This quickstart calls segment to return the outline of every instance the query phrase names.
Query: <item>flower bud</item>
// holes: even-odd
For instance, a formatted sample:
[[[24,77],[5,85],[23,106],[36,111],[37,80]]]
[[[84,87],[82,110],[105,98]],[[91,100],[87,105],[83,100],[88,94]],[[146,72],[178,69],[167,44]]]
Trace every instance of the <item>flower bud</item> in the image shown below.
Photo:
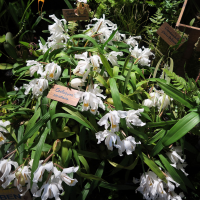
[[[110,89],[106,89],[106,94],[109,95],[111,94]]]
[[[61,141],[58,139],[54,142],[53,147],[53,152],[58,152],[61,147]]]
[[[65,139],[62,141],[61,152],[61,159],[63,164],[64,164],[68,153],[68,149],[71,148],[72,144],[73,143],[69,140]]]
[[[111,98],[107,98],[107,102],[113,105],[114,105],[113,99]]]
[[[153,101],[152,101],[149,99],[145,99],[142,103],[142,105],[146,106],[150,108],[153,106]]]
[[[85,85],[83,80],[79,78],[75,78],[71,80],[71,87],[78,89],[79,89],[79,86],[84,86]]]
[[[70,128],[68,126],[64,126],[62,130],[64,132],[71,132]]]

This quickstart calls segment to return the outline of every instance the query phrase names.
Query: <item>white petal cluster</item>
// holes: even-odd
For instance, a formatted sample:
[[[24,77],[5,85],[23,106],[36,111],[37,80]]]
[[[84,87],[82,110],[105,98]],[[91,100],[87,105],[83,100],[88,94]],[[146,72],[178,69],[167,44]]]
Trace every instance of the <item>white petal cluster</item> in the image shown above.
[[[130,136],[122,140],[121,140],[119,136],[114,133],[119,131],[119,128],[120,118],[125,118],[128,125],[126,125],[131,127],[129,128],[133,128],[131,124],[135,126],[143,126],[147,123],[144,123],[139,119],[140,113],[144,111],[144,109],[139,109],[137,110],[123,111],[119,111],[113,110],[115,111],[110,111],[100,119],[98,123],[101,126],[105,125],[104,126],[106,130],[102,131],[96,133],[96,139],[98,139],[97,145],[105,139],[105,143],[107,147],[109,150],[113,150],[113,146],[117,148],[118,148],[118,152],[120,156],[122,156],[124,151],[126,151],[127,155],[133,154],[131,153],[135,150],[136,144],[141,144],[141,142],[136,142],[134,137]],[[109,128],[110,126],[110,130],[107,130]]]
[[[39,78],[41,79],[33,79],[33,80],[28,83],[30,84],[24,84],[23,86],[25,89],[25,93],[23,94],[27,95],[30,91],[32,88],[32,91],[33,97],[37,98],[42,95],[44,90],[48,88],[48,80],[43,78]]]
[[[134,37],[130,37],[127,39],[125,39],[125,43],[132,46],[133,47],[138,46],[138,44],[137,40],[134,39],[142,39],[141,36],[136,36]]]
[[[98,107],[103,108],[101,109],[105,110],[105,106],[101,98],[105,99],[107,97],[101,94],[102,90],[98,88],[98,84],[93,84],[95,85],[89,85],[88,90],[86,92],[78,91],[75,95],[76,98],[80,98],[79,102],[83,102],[82,109],[82,111],[86,111],[90,110],[91,113],[95,115],[97,113],[98,109]]]
[[[117,29],[117,25],[113,23],[109,20],[107,20],[105,19],[105,15],[103,15],[103,17],[99,19],[95,18],[92,19],[92,21],[98,21],[94,24],[90,24],[86,26],[88,31],[88,29],[90,29],[87,33],[86,31],[86,35],[90,36],[94,34],[98,34],[98,37],[97,37],[100,43],[105,43],[108,39],[114,30],[115,31]],[[120,41],[125,37],[124,34],[121,34],[117,31],[114,37],[113,38],[108,44],[113,44],[112,41]]]
[[[2,133],[2,132],[7,133],[9,132],[5,129],[9,124],[10,126],[10,122],[8,121],[2,122],[4,121],[0,120],[0,146],[4,144],[6,142],[6,138]]]
[[[164,100],[162,108],[163,108],[163,109],[168,107],[170,105],[170,101],[174,99],[170,99],[170,98],[167,94],[164,99],[164,91],[162,90],[156,90],[154,87],[154,92],[152,92],[148,95],[150,95],[150,99],[147,99],[143,100],[142,105],[146,106],[150,108],[151,107],[157,107],[158,109],[159,110],[162,104],[163,98]]]
[[[180,146],[175,146],[177,147],[172,147],[170,152],[167,152],[166,154],[172,163],[171,166],[172,166],[177,169],[182,171],[186,176],[188,175],[185,171],[185,169],[184,168],[188,165],[185,162],[186,157],[187,156],[183,155],[182,151],[182,147]]]
[[[54,167],[52,162],[47,163],[43,164],[43,160],[39,161],[39,165],[37,169],[34,173],[32,188],[31,185],[31,170],[33,162],[33,160],[30,161],[28,166],[26,166],[18,167],[18,163],[10,160],[11,159],[4,159],[0,161],[0,171],[2,175],[0,179],[3,183],[2,186],[4,189],[9,186],[12,181],[14,181],[14,186],[18,188],[19,191],[21,196],[24,196],[26,192],[30,189],[33,194],[34,197],[41,197],[42,200],[46,200],[48,198],[52,198],[54,197],[59,200],[60,191],[64,191],[62,187],[62,182],[64,182],[68,185],[70,186],[74,186],[78,181],[75,179],[70,178],[67,174],[78,171],[79,167],[75,167],[65,168],[61,171],[60,171],[55,167]],[[46,170],[50,173],[51,173],[47,180],[43,181],[43,174]],[[43,184],[39,190],[38,182],[43,182]],[[15,171],[11,172],[11,169],[13,165],[15,167]],[[22,189],[26,186],[26,190]]]
[[[49,30],[51,35],[48,39],[48,40],[45,45],[42,44],[40,40],[39,41],[40,51],[41,49],[44,54],[50,47],[51,49],[52,50],[57,49],[65,47],[65,43],[66,45],[68,38],[69,40],[69,36],[66,32],[68,31],[64,29],[64,25],[66,25],[66,20],[64,19],[59,20],[55,15],[50,15],[49,17],[53,19],[55,23],[51,25],[50,24],[48,28]]]
[[[117,56],[123,56],[123,53],[121,52],[110,51],[112,52],[108,53],[107,58],[112,64],[114,66],[118,66],[117,60]]]
[[[129,51],[131,52],[131,55],[137,59],[139,59],[138,63],[142,66],[150,66],[150,61],[149,57],[154,55],[149,48],[145,48],[145,47],[140,48],[137,46],[136,46],[133,48],[130,47]]]
[[[143,194],[143,198],[147,200],[181,200],[184,195],[182,194],[177,195],[174,191],[176,185],[177,188],[180,185],[172,179],[170,175],[166,172],[167,176],[166,178],[168,182],[167,183],[167,184],[162,181],[154,172],[150,171],[149,171],[147,172],[141,176],[140,180],[133,178],[133,181],[136,185],[136,183],[140,183],[140,186],[135,190],[140,192]]]
[[[54,80],[58,80],[61,74],[61,67],[55,63],[54,62],[46,64],[45,69],[42,64],[36,61],[32,60],[28,60],[27,62],[27,66],[31,66],[29,70],[30,72],[30,76],[33,76],[34,73],[36,73],[41,76],[39,77],[41,78],[37,78],[30,81],[29,84],[24,84],[23,86],[25,90],[25,93],[23,94],[27,95],[30,91],[32,88],[32,91],[33,97],[37,98],[43,94],[43,91],[47,89],[48,87],[48,80],[50,81]]]

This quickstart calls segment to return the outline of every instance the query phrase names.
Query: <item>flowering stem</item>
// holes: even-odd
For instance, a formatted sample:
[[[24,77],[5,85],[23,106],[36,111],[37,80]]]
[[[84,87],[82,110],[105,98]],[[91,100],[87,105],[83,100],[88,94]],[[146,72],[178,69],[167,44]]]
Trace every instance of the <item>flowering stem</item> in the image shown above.
[[[42,163],[43,164],[47,162],[54,154],[54,153],[50,154]]]
[[[63,170],[64,168],[59,165],[55,163],[52,163],[58,167]]]
[[[51,171],[48,176],[47,181],[46,179],[46,184],[48,182],[53,172]]]
[[[5,158],[13,154],[18,150],[16,149],[4,157]]]
[[[24,163],[21,165],[13,172],[11,173],[13,174],[22,166],[24,165]]]

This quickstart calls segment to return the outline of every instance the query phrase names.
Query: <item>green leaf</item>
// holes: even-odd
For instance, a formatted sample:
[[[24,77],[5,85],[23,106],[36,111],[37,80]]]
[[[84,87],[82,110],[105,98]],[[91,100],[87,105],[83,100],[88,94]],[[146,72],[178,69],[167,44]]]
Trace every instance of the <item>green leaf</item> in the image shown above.
[[[166,177],[165,176],[159,168],[154,162],[154,161],[150,159],[143,153],[142,154],[144,161],[156,175],[162,180],[166,183],[167,183]]]
[[[23,164],[23,160],[24,150],[24,144],[18,147],[19,155],[19,165]],[[24,133],[24,125],[21,125],[18,130],[18,143],[23,139]]]
[[[46,129],[42,135],[41,135],[38,145],[37,143],[37,147],[33,161],[33,163],[31,173],[31,183],[32,185],[33,175],[33,174],[36,170],[38,166],[42,151],[42,147],[45,142],[47,135],[49,131],[49,129]]]
[[[186,193],[187,191],[187,190],[183,181],[176,171],[170,164],[168,161],[163,155],[159,154],[159,157],[161,161],[171,176],[173,180],[179,183],[180,184],[180,188],[184,190]]]
[[[81,150],[77,150],[78,155],[79,155],[90,158],[99,160],[100,159],[98,155],[98,154],[91,152]]]
[[[126,58],[126,59],[123,66],[121,74],[124,75],[125,70],[129,62],[131,56],[131,52]],[[119,62],[118,61],[118,63],[119,63]]]
[[[153,78],[156,78],[156,75],[161,62],[162,62],[162,61],[164,57],[163,55],[160,60],[158,62],[154,71]]]
[[[67,5],[69,9],[73,9],[73,8],[71,4],[68,0],[64,0]]]
[[[3,36],[0,36],[0,43],[3,43],[5,40],[5,35],[1,35]]]
[[[0,63],[0,70],[6,70],[14,68],[12,67],[14,66],[8,63]]]
[[[105,78],[100,75],[98,75],[95,79],[99,82],[106,88],[108,89],[109,87],[105,79],[103,79]]]
[[[169,131],[166,135],[163,140],[163,144],[164,146],[168,146],[173,143],[180,139],[181,138],[193,128],[200,122],[200,117],[198,113],[192,112],[191,112],[176,123]]]
[[[82,171],[77,171],[77,175],[82,176],[80,177],[86,178],[91,180],[104,181],[106,181],[101,178],[92,174],[87,174],[80,172]]]
[[[20,146],[20,145],[24,143],[35,133],[39,130],[41,126],[49,120],[50,116],[50,115],[51,114],[47,113],[31,128],[28,132],[27,132],[21,141],[17,144],[16,148]]]
[[[82,156],[78,156],[79,159],[85,168],[88,174],[90,171],[90,170],[87,160]]]
[[[78,120],[81,121],[84,126],[85,126],[86,123],[88,127],[89,125],[89,129],[90,128],[96,132],[97,132],[95,128],[82,114],[75,109],[67,105],[64,105],[66,106],[61,108],[66,111],[72,115],[73,116],[80,119]]]
[[[112,190],[129,190],[134,191],[138,188],[133,186],[132,186],[124,184],[125,185],[119,185],[113,184],[102,182],[98,185],[101,187]]]
[[[11,57],[16,60],[18,58],[15,47],[13,46],[9,43],[5,42],[4,44],[4,48],[7,54]]]
[[[155,122],[148,122],[146,125],[149,127],[161,127],[165,126],[172,125],[178,122],[178,120],[171,120],[167,121]]]
[[[26,134],[35,124],[40,115],[41,111],[40,107],[34,114],[30,120],[29,121],[26,128],[25,134],[26,136]]]
[[[161,138],[165,135],[166,130],[163,129],[160,131],[149,140],[148,143],[151,144],[155,142]]]
[[[142,138],[140,139],[148,140],[148,136],[144,133],[136,130],[137,129],[131,128],[128,127],[128,131],[132,133],[136,136]]]
[[[193,108],[192,104],[188,101],[186,95],[184,94],[180,91],[170,85],[165,84],[159,81],[158,80],[158,84],[165,93],[172,98],[177,101],[189,108],[191,108],[189,109]]]
[[[108,161],[113,167],[125,169],[129,170],[133,170],[137,164],[139,159],[138,155],[134,162],[130,165],[126,167],[116,163],[109,160]]]
[[[111,68],[109,63],[103,54],[99,53],[99,55],[103,64],[103,65],[110,76],[113,77],[113,70]]]
[[[118,28],[113,32],[112,33],[106,42],[103,44],[101,49],[104,50],[105,46],[111,41],[118,30]]]

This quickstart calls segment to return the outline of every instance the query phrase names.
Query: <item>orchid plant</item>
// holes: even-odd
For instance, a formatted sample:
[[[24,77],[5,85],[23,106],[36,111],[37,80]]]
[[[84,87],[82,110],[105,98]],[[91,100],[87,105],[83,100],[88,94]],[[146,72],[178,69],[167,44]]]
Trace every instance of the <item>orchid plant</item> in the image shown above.
[[[132,185],[126,185],[126,189],[140,192],[145,199],[181,200],[184,195],[175,191],[177,186],[184,192],[188,192],[186,187],[192,187],[187,170],[186,158],[184,151],[189,145],[183,145],[183,136],[192,131],[200,121],[199,114],[199,94],[198,87],[199,81],[192,83],[196,93],[195,99],[189,99],[170,82],[171,78],[169,74],[173,72],[173,63],[166,73],[166,79],[156,78],[157,71],[159,66],[155,69],[152,79],[150,73],[151,59],[155,58],[151,49],[139,46],[140,36],[128,36],[120,33],[116,24],[108,20],[104,16],[100,19],[94,18],[80,34],[70,35],[68,24],[65,19],[59,19],[54,15],[49,15],[55,22],[48,27],[50,34],[46,42],[42,37],[39,43],[39,49],[35,49],[29,60],[17,61],[13,70],[14,75],[19,77],[15,83],[14,91],[7,92],[5,88],[1,89],[1,110],[3,114],[0,118],[0,143],[1,147],[0,178],[3,188],[17,187],[22,196],[30,189],[34,197],[39,197],[43,200],[50,198],[61,199],[85,199],[89,193],[97,187],[117,189],[121,186],[110,183],[109,178],[103,176],[103,172],[107,170],[104,163],[108,163],[114,168],[119,170],[113,170],[112,175],[123,169],[131,170],[134,175],[134,168],[138,165],[142,164],[140,179],[128,177],[132,181]],[[75,107],[47,98],[47,94],[54,84],[76,89],[75,97],[79,99],[79,104]],[[94,172],[93,163],[98,163],[99,167],[94,175],[89,172]],[[189,109],[185,113],[176,108],[180,105]],[[76,187],[81,193],[74,193],[72,186]],[[140,177],[137,172],[134,177]],[[72,173],[76,173],[74,179]],[[138,188],[134,186],[139,183]]]

